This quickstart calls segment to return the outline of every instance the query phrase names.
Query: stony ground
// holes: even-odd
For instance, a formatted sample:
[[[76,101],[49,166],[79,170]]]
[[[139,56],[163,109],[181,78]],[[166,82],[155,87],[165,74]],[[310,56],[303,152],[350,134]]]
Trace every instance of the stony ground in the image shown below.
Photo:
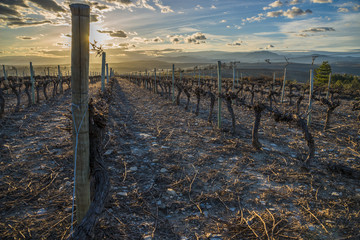
[[[108,200],[100,220],[95,229],[96,239],[301,239],[358,239],[360,235],[360,183],[358,178],[330,171],[326,166],[331,162],[340,163],[360,172],[359,124],[349,102],[345,102],[336,110],[330,130],[324,133],[322,129],[325,108],[317,105],[313,117],[312,132],[315,136],[316,156],[309,171],[301,166],[306,156],[306,146],[301,132],[294,126],[275,122],[268,113],[263,114],[259,136],[263,147],[261,151],[255,151],[251,145],[251,127],[254,119],[253,112],[241,107],[235,107],[237,122],[236,133],[229,133],[230,119],[225,108],[223,112],[223,131],[207,121],[208,101],[203,100],[199,117],[194,115],[195,104],[188,111],[184,111],[185,99],[179,106],[175,106],[168,100],[136,86],[123,79],[118,79],[113,88],[113,100],[110,105],[104,157],[111,181],[111,189]],[[71,136],[68,130],[71,126],[67,116],[70,109],[70,92],[53,100],[24,110],[19,113],[8,114],[0,123],[0,158],[0,235],[4,239],[66,239],[70,231],[72,192],[72,167]]]

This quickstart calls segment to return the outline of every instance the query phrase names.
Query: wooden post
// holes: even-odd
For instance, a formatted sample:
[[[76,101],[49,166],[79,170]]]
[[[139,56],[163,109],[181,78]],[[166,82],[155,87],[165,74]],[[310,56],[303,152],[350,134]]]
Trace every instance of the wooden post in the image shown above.
[[[175,95],[174,91],[175,77],[175,67],[173,63],[172,68],[172,102],[175,103]]]
[[[106,73],[107,85],[109,82],[109,72],[108,63],[106,63]]]
[[[274,71],[273,76],[273,84],[275,84],[276,80],[276,76]]]
[[[328,101],[330,89],[331,81],[332,74],[330,72],[329,77],[328,84],[328,88],[326,96],[326,98]]]
[[[3,65],[3,73],[5,81],[6,84],[7,81],[7,74],[5,69],[5,65]]]
[[[104,51],[102,54],[102,61],[101,76],[101,89],[103,93],[105,90],[105,68],[106,58],[106,54]]]
[[[30,62],[30,68],[31,84],[31,91],[32,99],[32,103],[35,104],[35,83],[34,76],[34,72],[32,64],[32,62]]]
[[[63,93],[62,78],[61,72],[60,65],[58,65],[58,75],[60,87],[60,92]]]
[[[72,33],[71,56],[71,70],[72,92],[73,130],[73,146],[74,150],[75,174],[76,213],[77,221],[80,224],[82,220],[85,216],[90,206],[90,174],[89,151],[89,125],[88,102],[88,94],[89,84],[88,80],[89,76],[89,40],[90,18],[90,6],[83,4],[71,4],[70,7],[72,15]]]
[[[221,79],[221,61],[218,61],[217,71],[218,75],[218,96],[219,94],[218,99],[218,127],[220,130],[221,126],[221,106],[222,100],[220,96],[221,92],[221,84],[222,86]]]
[[[198,74],[199,74],[198,81],[198,86],[200,87],[201,82],[200,69],[199,67]]]
[[[310,127],[311,123],[311,115],[312,103],[313,87],[313,72],[311,68],[310,71],[310,85],[309,100],[308,113],[307,122],[307,126]]]
[[[283,103],[285,90],[286,76],[286,67],[284,70],[284,74],[283,83],[281,97],[281,103]]]
[[[235,64],[233,64],[233,81],[232,90],[234,93],[235,89]]]
[[[156,68],[154,68],[154,93],[157,93],[157,79],[156,72]]]

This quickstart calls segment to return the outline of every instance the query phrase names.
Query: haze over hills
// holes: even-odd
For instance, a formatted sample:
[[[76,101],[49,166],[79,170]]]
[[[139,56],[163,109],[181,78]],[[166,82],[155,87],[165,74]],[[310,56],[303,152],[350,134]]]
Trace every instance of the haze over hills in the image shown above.
[[[264,75],[271,76],[275,72],[278,77],[282,75],[286,63],[285,56],[290,63],[287,67],[287,77],[292,80],[296,80],[300,82],[306,82],[309,77],[309,69],[318,67],[324,61],[328,61],[332,67],[333,73],[344,73],[360,75],[360,51],[356,52],[319,52],[315,51],[311,52],[276,52],[266,51],[244,52],[207,51],[195,52],[183,52],[171,51],[157,55],[146,54],[140,51],[132,51],[124,52],[129,56],[118,56],[114,53],[114,49],[107,49],[108,63],[119,73],[150,70],[155,68],[160,69],[171,69],[172,64],[175,64],[176,68],[192,68],[195,66],[203,66],[211,64],[215,64],[219,61],[226,62],[241,61],[237,65],[237,69],[245,76],[257,76]],[[69,56],[52,58],[50,57],[26,56],[21,58],[9,56],[0,58],[0,63],[6,65],[10,70],[12,65],[22,68],[28,69],[29,62],[32,61],[34,66],[37,67],[41,73],[45,67],[53,65],[54,72],[56,72],[56,65],[60,65],[68,71],[70,68],[70,53]],[[90,62],[90,72],[100,72],[101,64],[101,58],[95,57],[93,53]],[[230,77],[232,73],[225,70],[223,73],[224,77]],[[311,65],[313,56],[317,56],[313,66]],[[269,59],[270,64],[264,60]]]

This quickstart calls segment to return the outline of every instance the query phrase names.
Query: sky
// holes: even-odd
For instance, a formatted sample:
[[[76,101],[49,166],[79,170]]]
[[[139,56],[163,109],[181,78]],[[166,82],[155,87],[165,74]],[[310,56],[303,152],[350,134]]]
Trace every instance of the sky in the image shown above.
[[[90,42],[96,41],[108,53],[107,58],[111,60],[131,59],[133,55],[159,56],[170,53],[209,51],[245,52],[266,50],[271,51],[296,52],[319,51],[344,52],[360,51],[360,0],[280,0],[275,1],[255,0],[115,0],[91,1],[53,0],[0,0],[0,63],[31,58],[57,59],[63,61],[70,61],[71,26],[70,3],[88,3],[91,7]]]

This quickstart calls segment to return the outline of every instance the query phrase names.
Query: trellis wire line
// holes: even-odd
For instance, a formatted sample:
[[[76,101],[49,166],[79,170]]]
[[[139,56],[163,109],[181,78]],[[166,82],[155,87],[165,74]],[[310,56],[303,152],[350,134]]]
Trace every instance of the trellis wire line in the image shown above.
[[[73,186],[72,203],[71,225],[70,237],[73,233],[73,225],[74,213],[75,195],[76,174],[76,161],[77,157],[78,139],[79,133],[84,119],[88,110],[88,108],[85,110],[78,128],[76,126],[74,114],[74,109],[73,107],[77,107],[77,109],[80,109],[80,106],[81,105],[85,103],[79,103],[81,104],[79,105],[72,103],[72,116],[74,122],[74,126],[76,135],[75,140],[75,147],[74,166],[74,176],[73,178],[74,182]],[[88,102],[88,98],[86,101],[86,105]]]

